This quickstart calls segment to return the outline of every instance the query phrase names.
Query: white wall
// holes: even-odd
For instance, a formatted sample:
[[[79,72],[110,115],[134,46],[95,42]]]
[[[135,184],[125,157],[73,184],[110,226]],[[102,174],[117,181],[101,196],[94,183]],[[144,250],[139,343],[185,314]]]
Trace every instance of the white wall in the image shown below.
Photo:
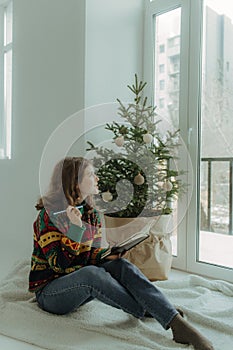
[[[32,246],[32,223],[36,214],[34,207],[35,202],[39,194],[39,165],[44,146],[51,133],[64,119],[84,106],[84,57],[85,35],[85,0],[15,0],[14,5],[14,56],[13,79],[13,159],[0,161],[0,203],[1,223],[0,272],[4,273],[15,260],[24,256],[30,257]]]
[[[127,100],[131,95],[126,86],[134,81],[134,74],[137,73],[142,77],[143,18],[144,4],[144,0],[86,0],[86,39],[85,84],[85,103],[86,107],[92,106],[96,104],[104,103],[115,102],[117,97]]]
[[[71,115],[87,106],[115,101],[117,96],[126,101],[131,96],[126,86],[134,80],[134,73],[142,74],[143,0],[14,0],[14,24],[13,111],[13,159],[0,161],[0,212],[1,218],[0,277],[5,274],[15,261],[24,257],[30,258],[32,247],[32,224],[37,213],[33,206],[39,194],[39,166],[44,147],[51,134],[61,122]],[[80,129],[84,127],[81,120]]]
[[[122,101],[132,101],[132,94],[126,85],[134,83],[134,76],[136,72],[139,78],[142,78],[143,66],[142,58],[143,54],[144,4],[145,6],[145,0],[86,0],[86,48],[85,71],[85,107],[92,107],[86,111],[85,125],[86,139],[92,142],[96,145],[105,139],[112,138],[112,132],[103,132],[106,122],[123,120],[117,117],[117,109],[119,105],[116,101],[117,97]]]

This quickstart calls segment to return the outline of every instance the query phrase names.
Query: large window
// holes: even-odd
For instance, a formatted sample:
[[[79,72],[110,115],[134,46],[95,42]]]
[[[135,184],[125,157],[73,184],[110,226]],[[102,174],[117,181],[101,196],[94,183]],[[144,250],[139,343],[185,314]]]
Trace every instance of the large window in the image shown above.
[[[200,161],[200,227],[198,239],[198,259],[206,263],[233,268],[233,164],[233,140],[232,136],[233,124],[232,118],[233,108],[233,82],[232,78],[233,68],[233,49],[231,44],[233,33],[233,7],[231,2],[222,0],[205,0],[203,4],[203,30],[202,63],[201,113],[200,124],[200,141],[201,145],[200,154],[201,157]]]
[[[187,154],[182,157],[183,165],[187,173],[188,184],[194,186],[191,200],[187,199],[190,193],[186,194],[186,207],[178,208],[178,213],[186,209],[186,215],[178,224],[173,240],[173,249],[174,255],[173,266],[188,271],[226,280],[233,281],[233,163],[233,140],[232,136],[233,124],[233,85],[232,81],[233,65],[233,49],[231,43],[233,31],[233,7],[229,0],[156,0],[147,2],[145,40],[145,80],[149,82],[152,100],[158,107],[159,115],[168,118],[175,127],[179,127],[182,138],[188,150]],[[161,90],[162,79],[165,83]]]
[[[12,1],[0,1],[0,159],[11,159],[11,131],[12,109]]]

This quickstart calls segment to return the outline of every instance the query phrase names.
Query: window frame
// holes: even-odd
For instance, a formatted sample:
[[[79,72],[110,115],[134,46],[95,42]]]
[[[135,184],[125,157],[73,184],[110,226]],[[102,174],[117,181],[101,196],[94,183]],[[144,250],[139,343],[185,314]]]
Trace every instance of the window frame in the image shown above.
[[[0,0],[0,24],[1,28],[0,33],[0,160],[11,159],[11,151],[12,115],[12,60],[11,63],[11,71],[10,82],[6,76],[6,62],[5,58],[7,54],[11,53],[12,58],[13,46],[13,39],[7,43],[5,42],[6,32],[5,14],[6,10],[10,4],[13,8],[13,0]],[[11,22],[11,29],[13,33],[13,24]],[[10,89],[8,88],[10,83]],[[13,22],[13,17],[11,21]],[[8,102],[10,99],[10,103]]]
[[[200,145],[201,109],[201,91],[202,61],[202,53],[203,11],[204,0],[198,0],[196,1],[191,1],[190,11],[190,46],[189,93],[189,118],[190,128],[192,131],[189,150],[193,165],[193,169],[196,179],[193,192],[193,198],[190,204],[190,212],[195,214],[187,216],[187,228],[192,228],[192,231],[187,242],[187,271],[215,278],[223,279],[230,282],[233,282],[233,271],[232,269],[203,262],[196,261],[198,246],[199,213],[200,193]]]
[[[178,228],[177,237],[177,256],[173,257],[173,267],[189,272],[211,277],[218,278],[233,282],[233,278],[232,269],[213,265],[197,261],[199,218],[200,178],[200,131],[201,103],[201,80],[202,58],[202,34],[203,12],[203,0],[159,0],[153,1],[147,0],[145,10],[144,64],[143,71],[144,80],[147,81],[147,88],[146,93],[153,105],[154,85],[153,79],[154,75],[154,48],[152,44],[154,42],[153,23],[153,16],[168,12],[179,6],[181,7],[180,72],[180,106],[179,123],[181,136],[188,150],[191,161],[191,166],[187,159],[183,161],[184,169],[188,169],[187,178],[187,183],[193,185],[193,190],[190,204],[186,197],[186,205],[189,204],[188,210],[183,220]]]
[[[187,101],[188,95],[188,58],[189,36],[189,21],[190,5],[189,1],[181,0],[160,0],[152,1],[148,0],[146,3],[145,14],[145,26],[144,31],[145,35],[144,40],[144,66],[143,72],[144,80],[147,81],[146,89],[146,93],[149,98],[150,102],[154,105],[153,97],[154,93],[154,88],[153,90],[154,83],[153,79],[154,75],[154,47],[150,43],[155,42],[153,29],[154,25],[154,16],[162,14],[180,7],[181,9],[181,36],[180,59],[180,65],[182,69],[180,72],[180,116],[187,115],[188,109],[188,105]],[[177,228],[177,256],[174,256],[172,266],[181,269],[186,270],[187,264],[187,239],[186,235],[187,223],[187,214]],[[179,117],[180,134],[185,144],[187,144],[188,136],[187,137],[188,119]],[[188,184],[192,180],[192,176],[188,174],[192,174],[192,171],[188,167],[189,165],[188,160],[184,157],[180,162],[181,169],[188,169],[187,175],[185,180]],[[179,207],[187,206],[188,198],[184,197]]]

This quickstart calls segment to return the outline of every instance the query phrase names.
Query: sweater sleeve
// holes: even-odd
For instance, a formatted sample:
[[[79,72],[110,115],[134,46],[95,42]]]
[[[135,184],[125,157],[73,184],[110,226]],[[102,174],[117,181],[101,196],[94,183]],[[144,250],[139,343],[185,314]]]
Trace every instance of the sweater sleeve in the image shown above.
[[[50,219],[46,211],[42,210],[34,226],[35,238],[47,261],[51,269],[58,273],[64,273],[65,269],[71,266],[76,257],[80,254],[80,250],[82,237],[85,230],[85,226],[81,228],[74,225],[70,225],[70,227],[66,235],[60,232]],[[75,241],[69,238],[69,235],[74,238],[74,235],[76,239]]]
[[[101,247],[102,231],[102,227],[101,220],[99,214],[99,212],[95,209],[94,208],[92,215],[91,213],[90,221],[92,224],[92,228],[94,232],[93,237],[93,247],[91,250],[91,254],[89,262],[89,264],[97,265],[102,262],[101,259],[102,254],[108,249],[106,248]]]
[[[80,243],[82,239],[83,235],[84,232],[86,228],[84,224],[82,227],[76,226],[78,225],[71,224],[66,235],[69,239]]]
[[[90,262],[88,262],[92,265],[97,265],[104,261],[102,260],[101,262],[101,258],[102,254],[109,248],[96,248],[92,250],[91,255]]]
[[[58,273],[64,273],[66,269],[74,264],[77,257],[79,257],[80,267],[90,263],[91,264],[97,264],[100,260],[101,254],[105,249],[98,249],[92,248],[92,242],[91,240],[83,242],[83,237],[86,230],[86,226],[80,227],[71,224],[66,234],[61,233],[50,220],[46,210],[40,214],[35,227],[35,237],[37,240],[38,244],[44,255],[51,269]],[[91,261],[85,262],[87,256],[89,256],[90,260]]]

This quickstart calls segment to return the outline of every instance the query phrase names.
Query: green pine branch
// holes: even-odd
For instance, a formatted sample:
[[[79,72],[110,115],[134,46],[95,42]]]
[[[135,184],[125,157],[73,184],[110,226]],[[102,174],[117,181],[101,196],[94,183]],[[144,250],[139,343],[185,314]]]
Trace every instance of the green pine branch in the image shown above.
[[[125,123],[118,123],[114,121],[106,124],[105,129],[113,133],[113,143],[117,137],[124,136],[124,143],[116,154],[114,150],[101,147],[97,147],[89,141],[87,142],[89,146],[88,151],[94,151],[96,155],[93,160],[94,164],[98,169],[99,183],[100,192],[110,191],[113,196],[113,200],[118,199],[117,204],[109,202],[103,204],[108,210],[117,211],[117,213],[112,213],[113,216],[121,216],[136,217],[143,210],[167,214],[171,212],[171,202],[186,190],[187,186],[184,185],[180,178],[185,173],[171,168],[171,162],[175,161],[178,157],[174,151],[180,146],[179,137],[179,130],[173,131],[167,130],[165,135],[161,136],[158,127],[161,120],[156,113],[156,106],[147,105],[148,97],[143,97],[143,93],[146,83],[139,80],[135,73],[135,83],[128,87],[134,96],[133,102],[129,103],[125,106],[119,98],[117,101],[119,103],[118,114]],[[120,200],[116,191],[116,185],[121,180],[127,180],[134,189],[134,195],[127,206],[124,201]],[[143,176],[145,181],[141,186],[134,183],[134,179],[139,173]],[[148,133],[152,136],[152,143],[146,144],[143,139],[144,135]],[[170,191],[165,191],[162,184],[169,180],[172,187]],[[123,187],[123,194],[127,196],[127,186]]]

